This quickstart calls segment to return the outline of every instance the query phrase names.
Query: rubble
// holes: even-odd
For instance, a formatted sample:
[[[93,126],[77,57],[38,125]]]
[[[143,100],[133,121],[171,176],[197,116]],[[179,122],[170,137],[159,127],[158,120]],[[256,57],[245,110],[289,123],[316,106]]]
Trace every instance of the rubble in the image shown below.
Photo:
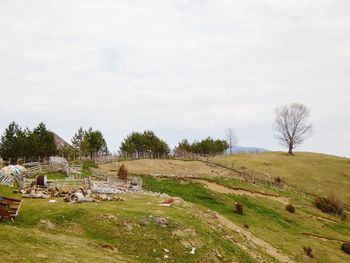
[[[113,196],[105,194],[94,193],[90,190],[85,190],[82,188],[77,188],[67,189],[56,187],[49,187],[45,188],[34,186],[30,187],[23,188],[19,190],[23,198],[40,198],[47,199],[52,198],[63,197],[64,201],[72,203],[92,202],[99,201],[124,201],[123,197],[117,196]],[[53,203],[57,202],[57,200],[50,200],[49,203]]]
[[[154,222],[164,227],[168,225],[170,223],[164,218],[160,217],[156,217],[154,220]]]

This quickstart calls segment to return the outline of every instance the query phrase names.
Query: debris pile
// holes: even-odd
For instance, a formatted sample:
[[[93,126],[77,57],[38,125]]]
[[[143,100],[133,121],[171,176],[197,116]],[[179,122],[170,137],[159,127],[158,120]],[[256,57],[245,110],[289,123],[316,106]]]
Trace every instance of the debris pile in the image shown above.
[[[0,184],[10,186],[12,186],[15,180],[18,184],[19,184],[27,174],[27,172],[26,168],[20,165],[10,165],[5,167],[0,170]]]
[[[89,187],[94,193],[113,194],[118,194],[128,192],[138,192],[142,191],[142,180],[140,177],[134,176],[126,180],[120,179],[114,176],[107,176],[106,181],[90,181],[89,183]]]
[[[46,199],[53,198],[63,197],[64,201],[72,203],[92,202],[99,201],[121,201],[125,200],[122,197],[118,196],[94,193],[90,190],[85,190],[82,188],[77,188],[67,189],[56,187],[51,187],[45,188],[34,186],[28,187],[18,190],[23,198],[42,198]]]

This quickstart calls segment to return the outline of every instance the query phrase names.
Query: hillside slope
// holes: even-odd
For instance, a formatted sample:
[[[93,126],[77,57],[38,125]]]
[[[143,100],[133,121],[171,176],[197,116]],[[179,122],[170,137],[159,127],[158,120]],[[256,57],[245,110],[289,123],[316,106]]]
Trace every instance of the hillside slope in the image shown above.
[[[346,158],[316,153],[296,152],[294,156],[289,156],[285,153],[279,152],[266,152],[257,154],[238,154],[227,156],[219,156],[211,159],[212,162],[239,169],[243,167],[250,170],[266,173],[274,177],[280,177],[284,179],[288,185],[294,186],[298,189],[314,195],[335,195],[350,203],[350,160]]]
[[[47,199],[24,199],[20,212],[14,223],[0,220],[0,262],[151,262],[221,262],[220,258],[227,262],[277,262],[261,249],[256,248],[241,236],[233,230],[220,224],[214,213],[208,211],[201,206],[185,202],[180,199],[171,207],[163,207],[158,204],[165,199],[149,194],[124,194],[125,201],[71,204],[65,203],[61,198],[57,198],[58,203],[50,204]],[[0,195],[19,197],[12,193],[13,188],[0,186]]]
[[[181,177],[196,176],[211,177],[215,177],[219,176],[231,178],[230,177],[238,178],[238,174],[230,170],[219,167],[218,166],[198,161],[192,161],[170,160],[148,159],[139,159],[137,160],[132,160],[123,162],[127,167],[129,172],[135,174],[151,175],[152,174],[167,175]],[[105,165],[100,165],[100,169],[110,171],[111,165],[107,164]]]

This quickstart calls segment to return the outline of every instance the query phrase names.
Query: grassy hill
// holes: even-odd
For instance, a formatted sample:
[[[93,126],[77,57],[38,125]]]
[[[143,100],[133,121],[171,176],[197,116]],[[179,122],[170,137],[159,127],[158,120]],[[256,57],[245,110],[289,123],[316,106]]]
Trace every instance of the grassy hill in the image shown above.
[[[256,154],[237,154],[229,156],[219,156],[210,160],[216,163],[240,169],[243,167],[250,170],[266,173],[274,177],[280,177],[284,179],[288,185],[296,187],[298,189],[314,195],[335,195],[350,203],[350,159],[334,156],[316,153],[296,152],[294,156],[289,156],[285,153],[281,152],[267,152]]]
[[[176,262],[348,262],[350,257],[339,248],[343,241],[350,240],[350,214],[346,211],[347,219],[324,213],[315,207],[313,195],[300,195],[295,189],[304,189],[310,193],[326,195],[336,192],[337,196],[349,201],[349,162],[345,158],[309,153],[297,153],[293,158],[281,153],[260,153],[217,157],[210,161],[240,169],[250,170],[282,177],[287,183],[283,190],[242,181],[233,170],[197,161],[151,160],[124,161],[129,171],[142,175],[144,182],[144,188],[153,192],[166,193],[175,198],[175,204],[170,207],[163,207],[158,204],[167,197],[162,198],[157,194],[124,194],[125,201],[72,204],[64,203],[62,199],[57,199],[59,203],[49,204],[47,199],[24,199],[19,215],[15,222],[0,221],[0,239],[7,242],[0,242],[0,262]],[[0,195],[19,197],[12,193],[13,188],[0,186]],[[237,201],[243,205],[243,215],[236,213],[234,208]],[[312,247],[313,259],[305,255],[303,247]],[[117,172],[115,165],[101,165],[101,169]],[[285,210],[287,203],[292,203],[296,210],[294,214]],[[172,178],[156,178],[150,174],[168,174]],[[193,175],[199,175],[203,179],[189,178]],[[197,248],[194,255],[190,253],[193,248]]]
[[[56,199],[59,203],[49,204],[47,199],[24,199],[20,212],[14,223],[6,221],[0,221],[0,262],[219,262],[220,256],[227,262],[255,262],[257,258],[263,262],[275,261],[262,250],[256,249],[232,229],[220,225],[214,214],[201,206],[180,201],[171,207],[162,207],[158,204],[165,199],[156,196],[141,194],[124,194],[125,201],[73,204],[64,203],[62,199]],[[15,197],[10,187],[0,186],[0,194]],[[244,251],[242,247],[256,251],[254,259],[249,252]],[[193,256],[190,252],[194,246],[196,252]]]

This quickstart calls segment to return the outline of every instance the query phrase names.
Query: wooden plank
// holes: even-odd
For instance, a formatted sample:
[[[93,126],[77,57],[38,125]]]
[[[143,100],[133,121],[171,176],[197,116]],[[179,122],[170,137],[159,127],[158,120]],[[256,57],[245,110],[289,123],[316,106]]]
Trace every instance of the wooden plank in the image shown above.
[[[20,202],[23,200],[12,198],[7,197],[3,196],[0,196],[0,201],[2,199],[3,200],[7,200],[16,202]]]

